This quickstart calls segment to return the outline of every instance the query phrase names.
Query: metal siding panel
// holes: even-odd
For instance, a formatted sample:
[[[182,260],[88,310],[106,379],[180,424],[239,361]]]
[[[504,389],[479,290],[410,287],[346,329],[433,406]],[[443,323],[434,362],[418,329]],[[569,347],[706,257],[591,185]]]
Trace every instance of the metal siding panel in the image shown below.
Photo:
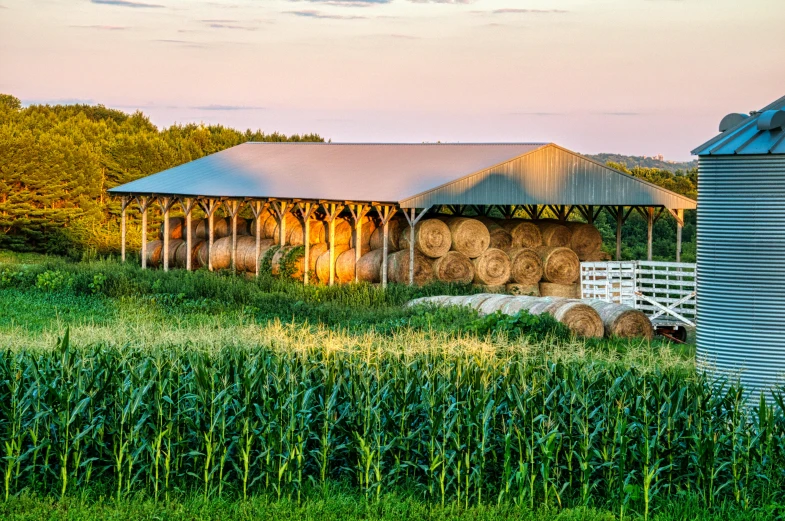
[[[778,155],[700,157],[697,257],[698,294],[697,299],[698,326],[697,335],[697,354],[699,363],[723,375],[739,376],[742,383],[752,390],[760,390],[785,383],[785,203],[785,156]]]

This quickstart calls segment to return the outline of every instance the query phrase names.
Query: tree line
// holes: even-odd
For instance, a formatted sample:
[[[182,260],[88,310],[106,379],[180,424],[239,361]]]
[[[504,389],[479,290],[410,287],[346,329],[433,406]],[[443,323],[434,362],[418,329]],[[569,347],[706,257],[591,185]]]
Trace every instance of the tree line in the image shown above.
[[[249,141],[284,142],[323,142],[319,134],[288,135],[247,130],[243,132],[220,125],[176,124],[159,130],[141,111],[129,114],[99,105],[31,105],[23,108],[19,98],[0,93],[0,248],[22,251],[32,251],[80,257],[86,252],[104,254],[119,251],[120,201],[107,195],[108,189]],[[610,166],[692,198],[697,198],[697,169],[673,172],[655,168],[628,168],[621,164],[609,162]],[[646,258],[646,222],[634,214],[624,227],[624,258]],[[656,223],[654,231],[654,256],[665,261],[675,256],[675,222],[665,217]],[[684,261],[694,260],[695,212],[688,212],[684,236]],[[604,212],[596,222],[609,246],[615,239],[615,224]],[[131,247],[135,246],[133,228],[140,226],[133,218],[129,224]]]

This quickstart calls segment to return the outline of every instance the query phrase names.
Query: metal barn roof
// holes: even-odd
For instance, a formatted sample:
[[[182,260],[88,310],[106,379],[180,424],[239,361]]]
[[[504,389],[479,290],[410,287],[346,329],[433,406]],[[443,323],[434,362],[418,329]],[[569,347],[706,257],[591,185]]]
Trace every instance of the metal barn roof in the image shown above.
[[[424,207],[443,204],[470,205],[506,205],[529,204],[580,205],[663,206],[670,209],[696,209],[696,201],[629,175],[553,144],[549,144],[495,166],[452,181],[400,201],[401,207]]]
[[[773,119],[778,123],[785,118],[785,96],[747,117],[740,115],[736,116],[738,120],[736,124],[732,126],[714,138],[695,149],[692,154],[700,156],[785,154],[785,128],[781,125],[772,125]]]
[[[397,202],[406,197],[544,146],[544,144],[343,144],[321,143],[260,143],[253,142],[239,145],[153,175],[113,188],[110,192],[118,194],[157,194],[192,196],[267,198],[370,202]]]
[[[163,195],[399,203],[403,207],[427,207],[437,204],[534,204],[660,206],[672,209],[691,209],[697,207],[695,201],[626,174],[552,144],[344,144],[322,143],[246,143],[109,190],[116,195]]]

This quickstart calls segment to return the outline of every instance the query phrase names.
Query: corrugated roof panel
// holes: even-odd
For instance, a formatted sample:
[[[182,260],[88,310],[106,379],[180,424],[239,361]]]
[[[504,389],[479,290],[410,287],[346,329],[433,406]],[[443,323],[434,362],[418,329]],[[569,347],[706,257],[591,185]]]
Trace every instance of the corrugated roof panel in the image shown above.
[[[160,194],[223,197],[253,197],[396,202],[403,198],[540,148],[544,144],[343,144],[321,143],[246,143],[114,188],[110,192],[120,194]]]
[[[758,122],[763,112],[774,110],[785,110],[785,96],[776,101],[757,112],[752,113],[750,117],[740,122],[737,126],[722,133],[692,151],[692,154],[701,156],[781,154],[785,153],[785,145],[783,145],[783,136],[785,132],[782,128],[771,130],[758,130]]]
[[[519,157],[399,201],[401,206],[422,208],[440,204],[471,205],[514,205],[524,204],[662,206],[672,209],[695,209],[697,203],[693,200],[608,167],[555,145],[548,145]]]

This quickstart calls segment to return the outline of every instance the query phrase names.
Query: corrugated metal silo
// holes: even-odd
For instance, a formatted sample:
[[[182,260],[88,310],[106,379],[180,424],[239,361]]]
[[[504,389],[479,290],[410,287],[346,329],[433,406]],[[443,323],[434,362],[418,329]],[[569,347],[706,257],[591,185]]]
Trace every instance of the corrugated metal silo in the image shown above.
[[[697,313],[698,320],[697,347],[699,363],[734,379],[738,377],[749,390],[758,391],[785,384],[785,96],[778,101],[751,115],[733,114],[726,116],[720,125],[721,134],[694,151],[699,156],[697,265],[698,275]]]

